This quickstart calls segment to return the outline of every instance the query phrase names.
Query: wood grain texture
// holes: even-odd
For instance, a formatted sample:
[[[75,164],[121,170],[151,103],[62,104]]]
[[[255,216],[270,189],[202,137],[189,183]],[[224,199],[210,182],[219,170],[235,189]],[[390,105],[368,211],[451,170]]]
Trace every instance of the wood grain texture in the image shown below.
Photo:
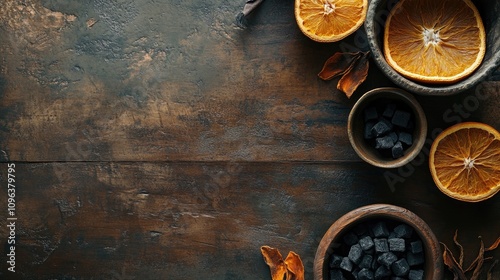
[[[2,145],[11,160],[221,160],[319,159],[326,156],[351,159],[344,126],[348,112],[343,95],[332,95],[330,85],[316,79],[322,60],[331,50],[319,56],[317,48],[294,30],[293,20],[292,6],[279,4],[281,22],[267,21],[251,30],[235,28],[233,15],[240,3],[217,2],[205,3],[200,7],[197,1],[186,1],[181,4],[155,1],[124,1],[120,2],[96,1],[87,6],[73,2],[46,1],[50,9],[64,10],[56,14],[62,19],[58,26],[38,25],[39,19],[30,17],[33,9],[44,19],[54,17],[52,11],[35,0],[30,7],[14,3],[4,8],[8,16],[0,35],[10,39],[1,43],[4,74],[3,110],[8,114],[4,130],[23,132],[17,138],[11,133],[2,134]],[[72,143],[81,143],[88,151],[67,159]],[[47,37],[45,41],[30,41],[31,37]],[[90,28],[86,22],[92,19],[96,21]],[[22,33],[25,28],[31,31],[26,34]],[[28,143],[35,137],[36,143]]]
[[[311,41],[300,32],[293,17],[293,1],[266,1],[250,16],[248,29],[237,28],[233,20],[244,4],[238,1],[96,0],[7,0],[0,7],[0,184],[5,188],[8,163],[16,163],[16,189],[18,224],[18,274],[6,274],[6,262],[0,262],[0,279],[269,279],[269,272],[258,249],[264,245],[298,253],[304,261],[307,279],[312,279],[312,261],[321,237],[333,222],[348,211],[373,203],[389,203],[408,208],[429,224],[440,241],[450,245],[456,228],[467,251],[466,263],[473,261],[479,245],[479,234],[488,245],[500,234],[500,195],[479,204],[466,204],[452,200],[439,192],[432,181],[426,163],[429,144],[437,132],[457,122],[468,120],[483,121],[500,130],[500,70],[471,91],[447,98],[417,97],[426,113],[429,124],[428,139],[420,156],[404,167],[388,171],[369,166],[357,157],[348,141],[346,123],[350,108],[363,93],[373,88],[393,85],[372,63],[365,83],[348,99],[336,89],[336,80],[325,82],[316,77],[327,58],[337,51],[367,48],[362,30],[335,44],[320,44]],[[0,213],[2,243],[8,232],[4,224],[7,213],[2,209]],[[0,206],[4,207],[8,192],[0,191]],[[500,251],[491,254],[498,259]]]
[[[418,170],[403,183],[392,190],[386,183],[380,170],[362,163],[321,164],[277,163],[174,163],[20,163],[16,165],[18,210],[18,279],[37,279],[40,274],[46,279],[113,279],[115,273],[127,275],[136,279],[193,279],[209,273],[209,279],[269,279],[268,270],[259,251],[261,245],[271,245],[285,253],[293,249],[304,261],[307,279],[312,279],[312,267],[316,249],[323,235],[334,221],[355,208],[374,203],[389,203],[407,208],[421,217],[433,230],[439,240],[450,245],[455,229],[459,229],[459,237],[467,251],[466,262],[472,261],[479,247],[478,235],[482,235],[485,244],[492,243],[500,230],[498,205],[500,197],[495,197],[479,205],[461,203],[448,198],[437,190],[426,171]],[[6,271],[6,263],[0,265],[2,273]],[[3,191],[0,198],[4,202],[7,196]],[[1,235],[6,236],[6,228],[2,226]],[[499,259],[500,252],[496,251],[492,255]],[[6,216],[2,210],[0,219],[5,220]]]

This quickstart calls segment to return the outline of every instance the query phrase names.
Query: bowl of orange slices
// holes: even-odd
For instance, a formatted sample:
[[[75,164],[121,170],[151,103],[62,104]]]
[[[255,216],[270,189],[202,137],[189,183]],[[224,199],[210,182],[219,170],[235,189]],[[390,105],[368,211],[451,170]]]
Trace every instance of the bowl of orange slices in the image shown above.
[[[493,73],[500,65],[500,22],[497,17],[500,12],[500,2],[483,0],[398,0],[372,0],[368,8],[365,23],[365,28],[370,49],[375,62],[382,72],[396,84],[405,89],[416,94],[446,96],[451,95],[464,91],[473,87]]]

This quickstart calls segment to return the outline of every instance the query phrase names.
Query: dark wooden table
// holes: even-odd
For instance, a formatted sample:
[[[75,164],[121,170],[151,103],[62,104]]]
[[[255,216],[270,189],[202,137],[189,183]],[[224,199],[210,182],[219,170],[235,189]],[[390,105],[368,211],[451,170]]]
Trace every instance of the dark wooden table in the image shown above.
[[[269,271],[260,254],[260,245],[277,247],[285,255],[290,251],[296,251],[304,261],[307,279],[312,279],[312,266],[317,245],[330,224],[350,210],[373,203],[388,203],[404,207],[414,212],[430,225],[438,239],[454,249],[452,236],[457,228],[466,253],[465,264],[472,262],[479,248],[479,235],[488,246],[500,235],[500,195],[476,204],[459,202],[445,196],[434,185],[427,166],[427,153],[434,134],[458,121],[482,121],[500,130],[500,70],[476,87],[453,97],[417,97],[426,112],[429,126],[429,140],[420,156],[409,165],[395,170],[381,170],[360,160],[351,148],[346,131],[347,116],[353,104],[364,92],[377,87],[394,85],[372,63],[367,81],[348,99],[336,89],[336,82],[320,80],[317,75],[326,59],[338,50],[367,49],[362,29],[340,43],[322,44],[311,41],[300,32],[295,22],[292,1],[267,0],[250,16],[247,29],[237,27],[234,20],[245,1],[92,0],[7,0],[0,5],[0,154],[1,193],[0,230],[3,247],[0,268],[0,279],[270,279]],[[8,216],[8,166],[15,165],[15,214]],[[15,222],[15,273],[8,271],[7,256],[10,252],[8,224]],[[500,279],[500,266],[496,266],[495,279]],[[488,255],[500,259],[498,250]]]

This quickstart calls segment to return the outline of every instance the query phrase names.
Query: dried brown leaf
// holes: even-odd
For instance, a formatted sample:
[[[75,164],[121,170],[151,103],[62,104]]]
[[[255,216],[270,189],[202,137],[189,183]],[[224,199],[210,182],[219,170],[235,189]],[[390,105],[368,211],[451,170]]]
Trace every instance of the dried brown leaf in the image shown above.
[[[362,56],[357,59],[346,72],[339,81],[336,88],[345,93],[348,98],[350,98],[359,85],[363,83],[366,79],[368,74],[369,67],[369,63],[368,56],[369,52],[362,53]]]
[[[318,75],[321,79],[326,80],[330,80],[336,77],[344,74],[358,58],[362,56],[361,52],[350,53],[346,52],[345,53],[337,52],[326,61],[322,69]]]
[[[464,254],[464,250],[462,245],[458,242],[458,230],[456,230],[453,239],[454,242],[459,248],[460,253],[459,258],[459,263],[460,267],[463,267]]]
[[[287,278],[285,279],[290,280],[304,280],[304,267],[301,259],[299,255],[292,251],[290,251],[285,260],[285,263],[288,270]]]
[[[281,254],[278,249],[270,247],[265,245],[260,248],[265,262],[269,266],[271,274],[272,280],[283,280],[287,272],[285,261],[283,259]]]
[[[454,276],[453,280],[467,280],[466,276],[465,276],[464,272],[454,257],[452,253],[448,247],[443,243],[440,243],[444,246],[443,255],[443,259],[444,263],[447,267],[453,274]]]

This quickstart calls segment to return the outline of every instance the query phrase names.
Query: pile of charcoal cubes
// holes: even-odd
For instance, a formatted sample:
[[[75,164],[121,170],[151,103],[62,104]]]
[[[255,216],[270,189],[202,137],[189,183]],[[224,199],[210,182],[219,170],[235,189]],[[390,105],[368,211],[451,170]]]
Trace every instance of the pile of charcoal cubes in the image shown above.
[[[351,279],[362,280],[397,280],[401,279],[414,280],[420,280],[424,279],[424,263],[425,261],[423,244],[418,234],[414,232],[413,228],[407,224],[390,220],[379,220],[377,221],[360,223],[349,229],[345,232],[333,246],[333,252],[329,260],[329,272],[330,280],[347,280]]]
[[[388,101],[375,104],[372,104],[364,109],[364,139],[385,157],[396,159],[403,156],[406,149],[412,145],[413,141],[413,136],[414,123],[412,111],[403,104]]]

